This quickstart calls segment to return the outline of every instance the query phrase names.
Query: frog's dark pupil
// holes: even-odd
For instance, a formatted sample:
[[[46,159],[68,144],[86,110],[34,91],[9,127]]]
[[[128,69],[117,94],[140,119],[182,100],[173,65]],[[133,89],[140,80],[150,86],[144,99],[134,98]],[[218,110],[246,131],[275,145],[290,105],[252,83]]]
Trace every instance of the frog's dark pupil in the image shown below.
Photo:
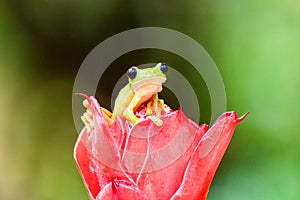
[[[162,63],[160,67],[161,72],[164,74],[166,74],[168,71],[168,66],[164,63]]]
[[[136,77],[137,73],[137,69],[133,67],[127,70],[129,71],[127,72],[128,76],[130,79],[134,79]]]

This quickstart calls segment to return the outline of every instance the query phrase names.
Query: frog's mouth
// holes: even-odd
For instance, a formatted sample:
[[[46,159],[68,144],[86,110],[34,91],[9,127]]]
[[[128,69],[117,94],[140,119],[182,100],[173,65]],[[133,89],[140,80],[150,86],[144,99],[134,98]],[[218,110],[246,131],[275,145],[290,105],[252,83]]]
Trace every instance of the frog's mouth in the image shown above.
[[[131,88],[134,93],[140,91],[144,89],[147,91],[145,92],[150,92],[149,90],[154,93],[159,92],[162,90],[162,85],[166,80],[166,78],[164,77],[153,77],[151,78],[147,78],[136,82],[131,84]]]

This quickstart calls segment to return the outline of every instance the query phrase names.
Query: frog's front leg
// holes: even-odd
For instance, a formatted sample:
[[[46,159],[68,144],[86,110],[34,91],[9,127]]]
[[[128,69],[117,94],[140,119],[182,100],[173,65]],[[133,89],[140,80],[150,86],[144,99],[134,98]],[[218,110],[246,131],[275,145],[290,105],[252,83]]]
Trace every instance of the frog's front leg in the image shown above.
[[[133,111],[136,105],[137,105],[141,98],[138,94],[134,94],[134,95],[130,103],[126,109],[124,110],[123,115],[126,119],[130,121],[134,124],[138,122],[140,120],[135,116]],[[155,116],[147,116],[150,120],[158,126],[161,126],[163,124],[162,120]]]
[[[158,93],[157,92],[154,96],[153,104],[152,106],[154,109],[156,116],[160,116],[162,111],[162,109],[165,113],[169,113],[170,112],[170,108],[164,104],[164,100],[163,99],[159,99],[158,97]]]
[[[136,105],[137,105],[141,98],[139,95],[135,94],[134,95],[131,101],[128,106],[127,106],[123,112],[123,116],[128,120],[132,122],[134,124],[138,122],[140,120],[135,116],[133,111]]]
[[[158,106],[158,100],[159,102],[158,96],[157,92],[156,94],[154,94],[147,104],[146,112],[146,116],[151,116],[153,112],[154,109],[154,111],[156,115],[156,116],[160,116],[161,112],[161,111]]]

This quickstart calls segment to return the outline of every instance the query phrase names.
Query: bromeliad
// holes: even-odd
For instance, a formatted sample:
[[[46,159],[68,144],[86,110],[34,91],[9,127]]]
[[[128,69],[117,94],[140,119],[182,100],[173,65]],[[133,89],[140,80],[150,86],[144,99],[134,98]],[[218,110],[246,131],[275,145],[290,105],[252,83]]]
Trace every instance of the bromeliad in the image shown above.
[[[157,98],[157,93],[162,90],[162,84],[166,81],[167,65],[160,63],[153,68],[140,69],[133,67],[128,70],[129,83],[119,93],[112,113],[101,107],[95,98],[80,94],[85,98],[84,106],[88,109],[82,118],[85,125],[79,136],[74,149],[74,157],[91,200],[117,199],[148,200],[166,200],[170,199],[193,200],[206,198],[211,181],[229,143],[237,123],[244,119],[246,115],[238,118],[235,112],[227,112],[220,116],[210,128],[204,124],[199,126],[184,115],[181,109],[173,111],[162,100]]]

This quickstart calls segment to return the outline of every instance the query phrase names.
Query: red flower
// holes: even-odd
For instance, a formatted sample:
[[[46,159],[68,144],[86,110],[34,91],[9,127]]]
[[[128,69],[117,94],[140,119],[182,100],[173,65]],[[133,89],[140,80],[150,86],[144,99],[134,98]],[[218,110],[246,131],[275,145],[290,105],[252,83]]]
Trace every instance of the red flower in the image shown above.
[[[206,198],[211,181],[227,147],[233,134],[236,125],[246,117],[246,114],[238,118],[235,112],[226,112],[219,117],[209,130],[206,124],[199,126],[195,123],[186,117],[180,109],[169,113],[162,116],[163,126],[156,126],[151,120],[146,119],[134,125],[123,119],[119,118],[109,127],[103,116],[100,106],[94,97],[83,96],[88,100],[93,116],[94,130],[88,133],[85,126],[79,136],[74,149],[74,157],[78,168],[80,172],[89,196],[91,200],[119,199],[142,200],[186,199],[190,200],[197,199],[203,200]]]

